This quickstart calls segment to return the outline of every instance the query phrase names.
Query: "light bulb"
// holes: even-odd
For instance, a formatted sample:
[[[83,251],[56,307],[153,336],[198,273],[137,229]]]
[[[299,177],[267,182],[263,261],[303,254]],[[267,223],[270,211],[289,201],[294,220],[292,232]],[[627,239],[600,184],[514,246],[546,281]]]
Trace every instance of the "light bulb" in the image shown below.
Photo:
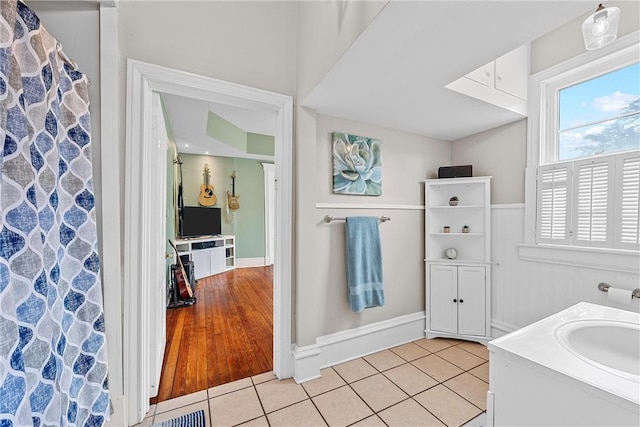
[[[604,34],[609,28],[609,24],[605,18],[598,20],[595,24],[592,30],[592,35],[597,36]]]

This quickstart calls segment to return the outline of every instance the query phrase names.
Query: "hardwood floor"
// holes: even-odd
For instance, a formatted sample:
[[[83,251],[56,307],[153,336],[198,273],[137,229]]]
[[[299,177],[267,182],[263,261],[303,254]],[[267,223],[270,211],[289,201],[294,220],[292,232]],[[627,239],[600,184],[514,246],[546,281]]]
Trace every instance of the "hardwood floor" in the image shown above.
[[[255,267],[238,269],[199,280],[195,290],[197,303],[189,307],[167,310],[167,339],[158,396],[150,400],[152,404],[272,370],[273,366],[273,290],[272,267]]]

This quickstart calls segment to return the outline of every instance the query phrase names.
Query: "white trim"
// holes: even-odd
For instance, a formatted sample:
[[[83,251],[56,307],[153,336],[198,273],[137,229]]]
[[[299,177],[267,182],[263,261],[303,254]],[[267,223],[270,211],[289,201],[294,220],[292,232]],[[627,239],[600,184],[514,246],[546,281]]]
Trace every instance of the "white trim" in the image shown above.
[[[158,191],[152,187],[166,184],[156,180],[158,172],[148,162],[155,147],[148,136],[151,116],[151,95],[154,91],[245,108],[269,109],[276,113],[276,179],[278,183],[275,202],[276,224],[276,247],[274,271],[274,371],[279,379],[293,376],[293,358],[291,353],[292,289],[292,157],[293,99],[289,96],[132,60],[128,60],[127,103],[126,175],[124,281],[125,291],[124,324],[128,326],[123,331],[125,346],[123,357],[125,362],[125,385],[129,424],[141,422],[149,407],[147,368],[148,355],[148,290],[155,273],[152,266],[154,249],[154,230],[164,226],[164,210],[151,210],[154,195]]]
[[[406,343],[420,339],[424,337],[425,313],[422,311],[354,328],[319,337],[316,340],[316,344],[294,348],[295,378],[297,382],[303,382],[319,377],[321,369]]]
[[[390,204],[370,204],[336,203],[316,203],[316,209],[377,209],[400,210],[425,210],[424,205],[412,205]]]
[[[103,207],[101,240],[102,244],[101,261],[105,318],[105,329],[107,338],[110,398],[113,410],[110,420],[111,425],[126,425],[126,416],[123,377],[123,328],[122,319],[123,285],[121,226],[121,207],[120,148],[121,137],[120,132],[121,101],[120,96],[120,61],[118,41],[112,34],[118,34],[118,11],[114,2],[101,1],[99,13],[100,27],[99,31],[100,41],[100,128],[101,150],[101,198]],[[106,205],[110,213],[106,214]]]
[[[320,347],[316,344],[300,347],[296,345],[293,346],[294,369],[294,379],[298,384],[307,381],[313,380],[321,377],[319,358],[321,351]]]
[[[548,263],[553,264],[565,265],[638,274],[640,273],[640,257],[637,251],[611,249],[603,248],[575,247],[548,245],[534,245],[524,243],[517,244],[519,257],[524,260]]]
[[[498,331],[503,332],[499,335],[504,335],[504,334],[513,332],[519,329],[519,327],[510,324],[505,322],[494,319],[492,319],[491,322],[491,328]],[[498,336],[492,332],[492,336],[493,338],[497,338]]]
[[[235,268],[240,268],[261,267],[267,265],[265,257],[254,257],[252,258],[236,258]]]
[[[274,173],[275,175],[275,165],[272,163],[266,163],[262,162],[264,183],[265,199],[265,207],[264,211],[265,217],[265,260],[264,265],[271,265],[274,263],[275,239],[274,220],[275,222],[274,213],[275,183]]]
[[[491,209],[524,209],[526,204],[522,203],[515,203],[513,204],[494,204],[490,205]]]

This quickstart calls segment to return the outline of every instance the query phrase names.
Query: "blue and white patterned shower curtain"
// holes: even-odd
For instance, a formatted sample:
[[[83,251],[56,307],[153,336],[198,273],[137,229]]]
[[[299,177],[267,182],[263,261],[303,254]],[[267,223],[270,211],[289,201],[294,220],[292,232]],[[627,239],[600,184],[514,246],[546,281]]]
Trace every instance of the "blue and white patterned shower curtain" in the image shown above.
[[[90,125],[87,78],[71,68],[57,55],[56,41],[41,25],[36,15],[25,5],[15,0],[2,0],[0,27],[0,211],[1,218],[0,241],[0,426],[101,426],[108,420],[109,408],[104,317],[99,268],[90,146]]]

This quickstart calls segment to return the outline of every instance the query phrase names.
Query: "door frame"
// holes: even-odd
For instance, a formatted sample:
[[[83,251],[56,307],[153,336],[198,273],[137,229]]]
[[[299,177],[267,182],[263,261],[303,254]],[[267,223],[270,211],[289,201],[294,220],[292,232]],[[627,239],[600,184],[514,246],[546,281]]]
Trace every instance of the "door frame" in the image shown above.
[[[274,211],[275,187],[274,170],[274,164],[262,162],[264,180],[265,202],[265,250],[264,265],[268,266],[274,263],[274,246],[275,237],[274,222],[275,218]]]
[[[292,297],[292,199],[293,99],[289,96],[129,59],[127,63],[127,87],[125,191],[124,275],[123,300],[124,383],[127,406],[127,418],[130,424],[142,421],[149,408],[149,346],[150,328],[148,303],[152,284],[159,274],[165,275],[164,268],[160,273],[159,266],[164,266],[165,247],[157,244],[157,230],[164,229],[164,209],[155,209],[157,202],[155,195],[163,193],[166,180],[161,179],[162,173],[153,160],[159,147],[158,142],[153,140],[151,130],[153,114],[151,101],[153,92],[159,92],[251,109],[265,109],[276,112],[275,152],[275,244],[273,280],[274,372],[279,379],[293,377],[293,359],[291,349]]]

